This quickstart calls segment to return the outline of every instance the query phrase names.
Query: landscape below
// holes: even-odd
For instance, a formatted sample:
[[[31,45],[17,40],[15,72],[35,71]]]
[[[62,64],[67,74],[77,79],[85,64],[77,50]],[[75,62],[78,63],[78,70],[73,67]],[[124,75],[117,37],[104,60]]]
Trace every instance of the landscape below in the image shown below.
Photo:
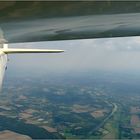
[[[73,138],[114,139],[121,139],[140,138],[140,85],[139,87],[140,79],[137,75],[129,74],[125,74],[105,72],[94,72],[83,75],[73,75],[47,76],[47,78],[36,78],[30,77],[26,78],[20,77],[8,77],[4,84],[3,93],[0,94],[0,131],[7,130],[12,131],[19,134],[26,135],[34,139],[48,139]]]

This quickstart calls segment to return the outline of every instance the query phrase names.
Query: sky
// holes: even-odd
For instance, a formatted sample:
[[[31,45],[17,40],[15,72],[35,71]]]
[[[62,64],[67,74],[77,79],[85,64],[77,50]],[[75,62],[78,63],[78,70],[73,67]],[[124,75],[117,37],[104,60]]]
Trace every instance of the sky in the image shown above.
[[[10,44],[9,47],[26,48],[37,48],[60,49],[64,49],[65,51],[64,53],[54,54],[12,54],[7,57],[9,58],[8,67],[6,73],[10,75],[41,75],[65,73],[65,74],[74,73],[85,72],[97,70],[114,71],[140,71],[140,37],[123,37],[119,38],[115,38],[95,39],[75,40],[63,41],[54,41],[42,42],[26,43]]]

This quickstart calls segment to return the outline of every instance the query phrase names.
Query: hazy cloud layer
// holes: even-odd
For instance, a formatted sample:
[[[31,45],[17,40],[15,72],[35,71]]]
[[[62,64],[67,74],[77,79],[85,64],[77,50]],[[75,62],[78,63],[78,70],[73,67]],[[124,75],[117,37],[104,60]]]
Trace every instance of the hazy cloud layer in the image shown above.
[[[44,48],[59,49],[63,49],[67,51],[61,54],[25,54],[9,55],[10,62],[8,64],[8,69],[7,73],[18,74],[27,74],[25,73],[32,74],[44,74],[65,73],[85,71],[100,70],[123,71],[135,70],[138,71],[140,70],[140,37],[127,37],[123,38],[117,38],[95,39],[82,40],[64,41],[45,42],[31,43],[13,44],[8,47],[14,47],[23,48],[21,47],[30,48]]]

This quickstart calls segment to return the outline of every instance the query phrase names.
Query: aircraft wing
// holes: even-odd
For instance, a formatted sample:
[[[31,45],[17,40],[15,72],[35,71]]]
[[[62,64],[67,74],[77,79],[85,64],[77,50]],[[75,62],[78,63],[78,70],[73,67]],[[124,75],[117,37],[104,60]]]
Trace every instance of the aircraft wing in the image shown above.
[[[24,42],[46,41],[57,40],[67,40],[78,39],[97,38],[112,37],[135,36],[140,36],[140,1],[112,1],[108,0],[106,1],[0,1],[0,43],[7,42],[11,43]]]
[[[4,52],[6,54],[19,53],[60,53],[65,51],[62,50],[56,50],[52,49],[54,50],[48,49],[24,49],[12,48],[8,48],[6,49],[0,49],[0,51]]]

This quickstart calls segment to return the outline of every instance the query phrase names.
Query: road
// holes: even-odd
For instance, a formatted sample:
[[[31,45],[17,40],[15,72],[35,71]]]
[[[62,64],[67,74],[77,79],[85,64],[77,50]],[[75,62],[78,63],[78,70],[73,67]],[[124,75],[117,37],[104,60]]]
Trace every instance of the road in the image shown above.
[[[100,124],[89,132],[90,135],[101,128],[103,125],[104,127],[104,125],[114,114],[117,110],[118,107],[117,106],[115,103],[109,103],[113,105],[113,108],[111,112]]]

